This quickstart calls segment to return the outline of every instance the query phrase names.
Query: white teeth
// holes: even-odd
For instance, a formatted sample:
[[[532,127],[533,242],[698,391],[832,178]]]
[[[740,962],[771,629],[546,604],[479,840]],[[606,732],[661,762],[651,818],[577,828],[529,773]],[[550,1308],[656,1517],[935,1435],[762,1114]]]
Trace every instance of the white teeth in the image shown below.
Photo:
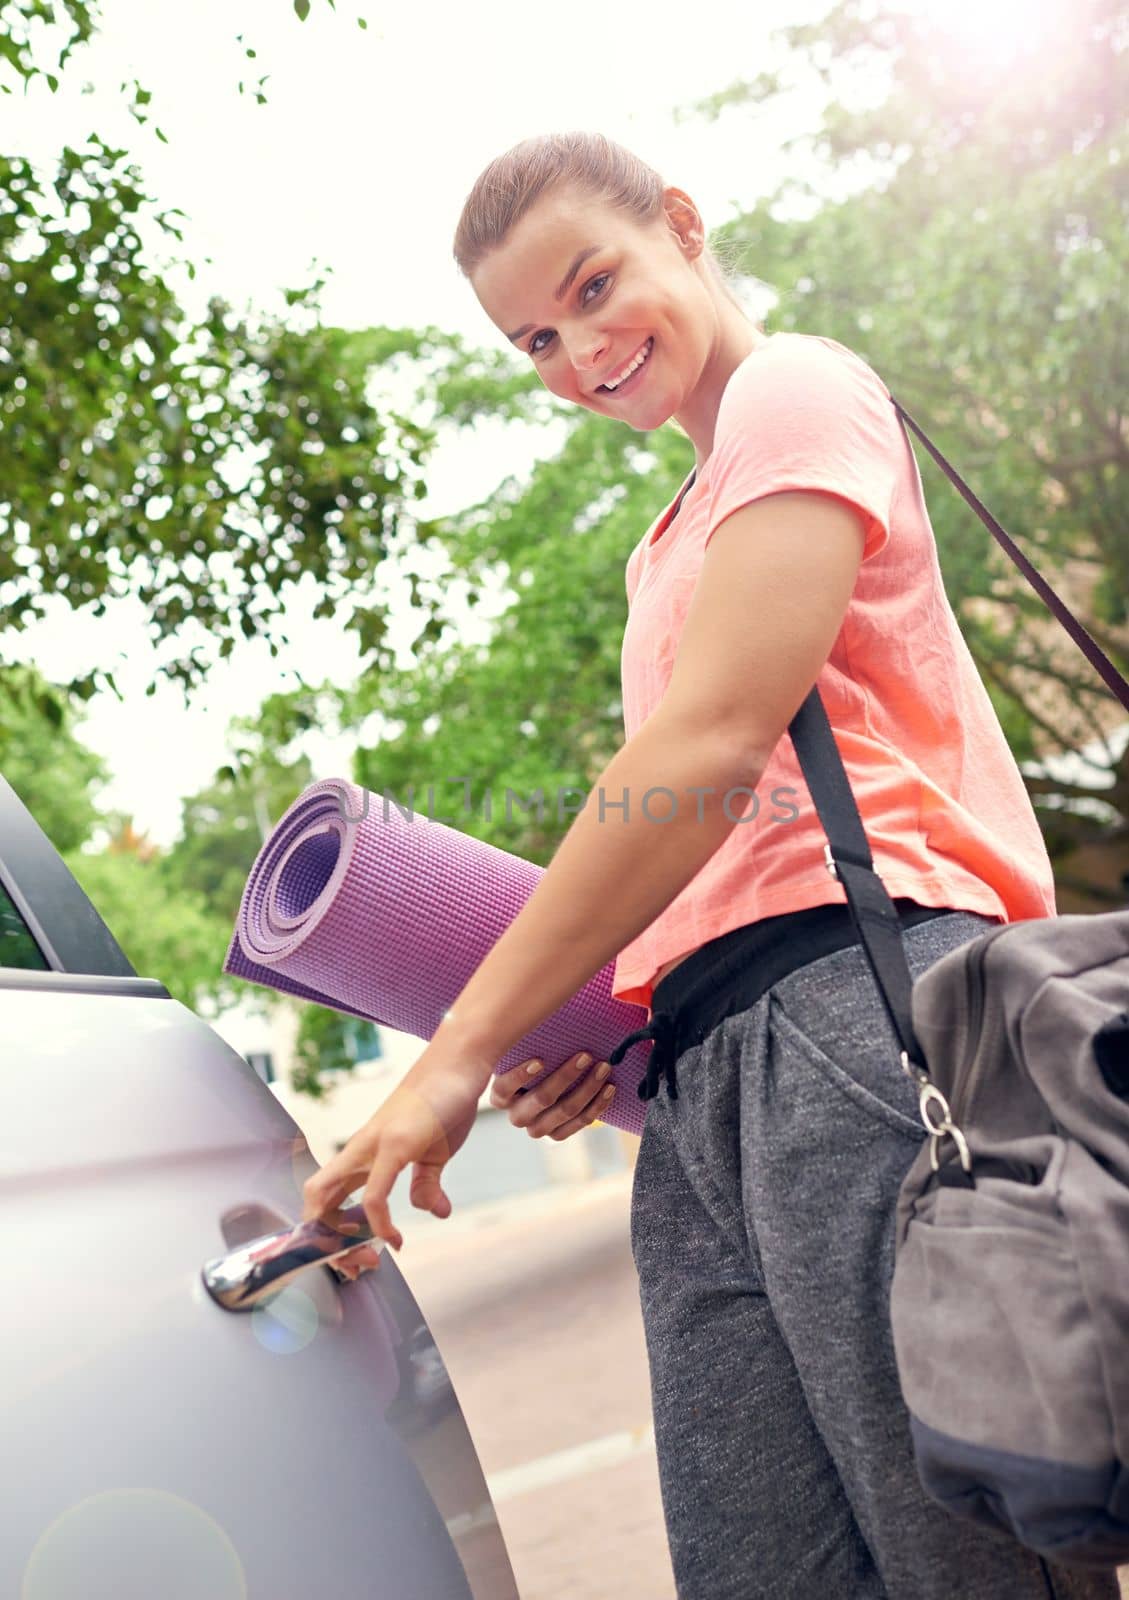
[[[609,380],[603,387],[613,391],[626,381],[644,362],[648,358],[653,342],[649,339],[636,358],[613,380]]]
[[[642,350],[639,354],[626,369],[619,374],[617,378],[608,383],[607,387],[614,389],[619,386],[641,366],[646,357],[646,350]]]

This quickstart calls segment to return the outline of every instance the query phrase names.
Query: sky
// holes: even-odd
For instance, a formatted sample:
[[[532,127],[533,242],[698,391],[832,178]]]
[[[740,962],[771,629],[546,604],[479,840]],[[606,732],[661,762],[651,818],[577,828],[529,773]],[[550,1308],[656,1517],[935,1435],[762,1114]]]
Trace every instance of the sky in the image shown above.
[[[92,129],[132,151],[156,200],[187,212],[184,252],[199,268],[184,296],[220,294],[238,307],[277,311],[283,288],[310,281],[312,263],[331,271],[322,302],[326,319],[347,326],[435,324],[491,345],[500,340],[453,264],[449,246],[463,198],[489,159],[530,134],[564,128],[595,128],[626,144],[693,195],[711,228],[805,170],[783,145],[818,121],[819,94],[804,87],[773,113],[726,112],[717,120],[675,117],[675,111],[770,66],[781,56],[772,30],[823,14],[822,0],[777,0],[771,8],[725,0],[699,0],[690,8],[611,0],[603,6],[540,6],[503,0],[394,7],[385,0],[315,0],[303,25],[287,0],[197,0],[178,6],[146,0],[103,0],[102,32],[74,61],[54,98],[44,88],[0,102],[0,147],[47,163],[64,142],[81,142]],[[207,783],[224,759],[229,718],[252,715],[266,696],[305,679],[353,682],[360,668],[356,649],[333,620],[313,620],[313,583],[296,593],[286,619],[292,647],[275,660],[258,641],[239,646],[187,705],[179,688],[146,695],[157,662],[139,605],[124,600],[99,621],[58,604],[41,625],[2,640],[6,655],[35,661],[48,678],[62,680],[100,661],[113,670],[123,699],[104,692],[91,703],[79,736],[105,758],[112,775],[99,803],[131,814],[138,830],[167,845],[178,833],[180,799]],[[551,432],[531,439],[497,428],[444,445],[431,470],[428,516],[487,496],[506,473],[556,444]],[[307,746],[317,775],[348,774],[351,742],[316,735]],[[140,129],[128,115],[120,85],[136,77],[152,92],[152,125]],[[240,77],[250,88],[267,73],[265,107],[237,91]]]

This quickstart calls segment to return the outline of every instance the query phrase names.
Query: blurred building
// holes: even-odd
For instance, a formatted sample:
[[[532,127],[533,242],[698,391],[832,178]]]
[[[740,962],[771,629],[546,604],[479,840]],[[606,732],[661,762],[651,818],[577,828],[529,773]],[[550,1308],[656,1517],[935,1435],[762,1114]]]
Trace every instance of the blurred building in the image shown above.
[[[316,1159],[322,1164],[337,1152],[394,1089],[424,1048],[419,1038],[380,1026],[360,1034],[360,1055],[351,1070],[328,1072],[322,1076],[326,1092],[319,1100],[293,1090],[290,1077],[300,1016],[298,1005],[282,998],[262,1009],[244,1001],[211,1023],[270,1087],[304,1134]],[[511,1125],[507,1116],[490,1106],[486,1089],[475,1129],[445,1174],[444,1184],[457,1211],[556,1184],[582,1183],[632,1166],[638,1140],[598,1123],[563,1141],[533,1139]]]

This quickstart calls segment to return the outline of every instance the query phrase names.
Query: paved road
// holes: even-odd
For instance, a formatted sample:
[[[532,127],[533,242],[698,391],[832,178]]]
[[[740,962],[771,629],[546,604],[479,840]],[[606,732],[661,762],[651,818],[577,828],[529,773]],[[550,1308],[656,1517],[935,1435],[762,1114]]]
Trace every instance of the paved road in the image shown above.
[[[630,1174],[621,1174],[584,1185],[542,1192],[471,1210],[444,1223],[396,1214],[406,1238],[399,1264],[421,1305],[454,1381],[494,1496],[523,1600],[676,1600],[665,1539],[652,1437],[645,1348],[628,1233]],[[1122,1570],[1122,1595],[1129,1600],[1128,1567]]]
[[[587,1184],[525,1196],[411,1229],[408,1217],[400,1218],[406,1241],[399,1263],[428,1320],[459,1395],[498,1509],[522,1600],[661,1600],[676,1600],[663,1526],[652,1436],[646,1355],[628,1232],[630,1174],[619,1174]]]

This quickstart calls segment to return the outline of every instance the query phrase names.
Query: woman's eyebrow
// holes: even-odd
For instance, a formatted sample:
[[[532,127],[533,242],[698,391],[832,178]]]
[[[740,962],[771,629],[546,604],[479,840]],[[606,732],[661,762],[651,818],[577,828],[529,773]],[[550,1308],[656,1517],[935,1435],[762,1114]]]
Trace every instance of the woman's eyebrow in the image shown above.
[[[563,279],[554,293],[554,299],[560,302],[568,290],[584,262],[601,250],[603,246],[592,246],[577,253]],[[527,324],[507,335],[510,341],[515,343],[533,328],[534,324]]]
[[[601,250],[602,246],[587,247],[578,253],[554,294],[554,299],[560,303],[584,262]]]

